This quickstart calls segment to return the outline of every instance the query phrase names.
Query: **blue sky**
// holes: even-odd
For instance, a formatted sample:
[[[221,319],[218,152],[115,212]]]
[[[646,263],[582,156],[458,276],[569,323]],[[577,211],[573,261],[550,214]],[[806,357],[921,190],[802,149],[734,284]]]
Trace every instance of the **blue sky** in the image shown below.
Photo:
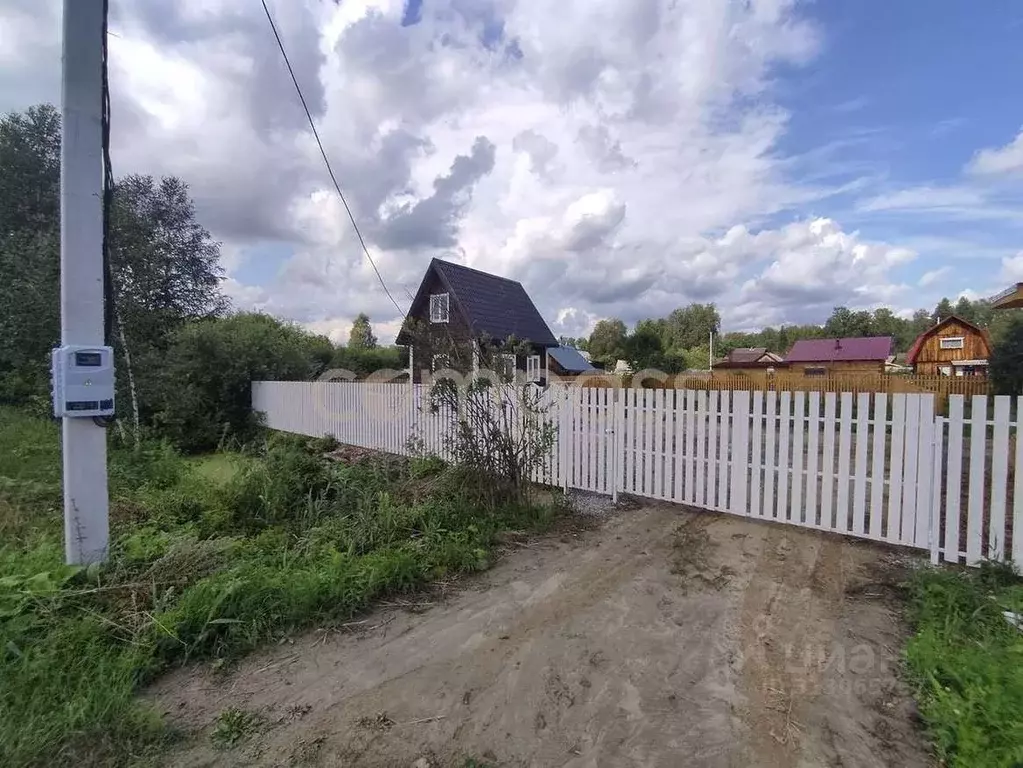
[[[602,316],[637,321],[694,301],[714,301],[728,329],[823,320],[837,305],[911,312],[948,296],[984,296],[1023,276],[1023,100],[1016,95],[1023,59],[1023,3],[754,0],[561,0],[553,17],[547,0],[346,0],[342,4],[277,0],[270,3],[331,159],[383,277],[401,302],[414,292],[431,257],[447,258],[521,280],[556,333],[582,335]],[[201,221],[223,245],[225,288],[236,307],[273,312],[343,340],[356,314],[368,312],[382,340],[393,336],[401,319],[380,288],[332,188],[260,8],[247,0],[207,0],[201,6],[112,0],[110,52],[115,171],[177,175],[189,183]],[[0,9],[0,110],[59,100],[59,0],[11,0]]]

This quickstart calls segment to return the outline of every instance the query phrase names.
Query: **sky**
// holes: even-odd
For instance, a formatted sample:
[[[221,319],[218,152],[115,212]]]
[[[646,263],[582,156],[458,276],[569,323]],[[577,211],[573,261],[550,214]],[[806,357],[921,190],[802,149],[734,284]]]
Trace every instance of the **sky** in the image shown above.
[[[583,336],[599,318],[618,317],[630,324],[696,301],[717,303],[727,331],[784,323],[823,322],[835,306],[890,308],[904,315],[947,296],[985,297],[1023,277],[1023,100],[1018,97],[1023,61],[1023,5],[1013,0],[917,2],[756,0],[560,0],[489,0],[281,0],[269,3],[332,164],[381,274],[404,312],[433,256],[521,280],[556,335]],[[344,342],[354,316],[367,312],[381,341],[392,340],[402,318],[379,284],[335,193],[258,0],[111,0],[112,157],[115,174],[177,175],[189,184],[200,221],[221,244],[226,290],[235,308],[267,311]],[[54,0],[7,0],[0,9],[0,112],[60,100],[60,3]]]

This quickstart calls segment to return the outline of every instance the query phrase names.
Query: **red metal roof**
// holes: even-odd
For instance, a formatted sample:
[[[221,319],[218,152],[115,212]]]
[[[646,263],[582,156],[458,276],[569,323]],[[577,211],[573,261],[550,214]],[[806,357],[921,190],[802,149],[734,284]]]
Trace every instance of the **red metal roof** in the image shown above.
[[[893,338],[888,335],[878,337],[859,337],[835,339],[806,339],[798,341],[793,345],[785,359],[789,363],[809,363],[847,361],[884,361],[892,355]]]

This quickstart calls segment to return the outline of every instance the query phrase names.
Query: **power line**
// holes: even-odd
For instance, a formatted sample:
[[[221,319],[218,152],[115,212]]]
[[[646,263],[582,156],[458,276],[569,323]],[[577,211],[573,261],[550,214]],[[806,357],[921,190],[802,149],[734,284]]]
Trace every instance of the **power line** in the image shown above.
[[[403,318],[405,313],[394,299],[372,257],[350,207],[337,180],[317,131],[314,121],[283,44],[269,9],[265,0],[260,1],[274,35],[298,95],[331,180],[354,228],[364,253],[376,275],[387,296]]]

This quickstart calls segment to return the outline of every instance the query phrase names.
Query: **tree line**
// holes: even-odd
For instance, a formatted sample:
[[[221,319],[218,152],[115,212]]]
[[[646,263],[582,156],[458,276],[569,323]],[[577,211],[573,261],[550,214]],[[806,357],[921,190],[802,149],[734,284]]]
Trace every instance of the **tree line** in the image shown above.
[[[133,174],[116,179],[110,212],[108,245],[113,310],[108,342],[114,348],[117,377],[117,432],[128,440],[144,432],[168,439],[186,451],[208,450],[227,440],[245,441],[258,426],[251,413],[250,386],[253,379],[309,379],[330,368],[348,368],[362,375],[382,367],[402,368],[404,354],[396,347],[379,347],[365,314],[355,320],[347,347],[335,347],[328,338],[263,314],[233,311],[223,292],[219,245],[199,222],[185,182],[177,178]],[[29,407],[40,412],[50,411],[50,350],[60,343],[60,115],[52,105],[44,104],[0,117],[0,274],[0,402]]]
[[[918,309],[909,318],[896,315],[888,308],[879,308],[872,311],[836,307],[823,324],[769,326],[755,332],[721,331],[720,315],[715,305],[695,303],[672,311],[667,317],[640,320],[631,331],[621,319],[613,318],[599,320],[588,337],[562,337],[561,342],[589,352],[593,361],[612,368],[618,360],[624,360],[636,370],[650,368],[675,373],[690,369],[703,371],[709,367],[711,354],[710,339],[714,336],[714,358],[721,358],[734,349],[757,347],[784,356],[795,342],[802,339],[874,336],[892,336],[896,353],[906,353],[918,336],[936,323],[954,314],[987,330],[996,344],[1004,338],[1023,312],[1017,311],[993,311],[989,301],[960,297],[955,303],[944,297],[932,310]]]

